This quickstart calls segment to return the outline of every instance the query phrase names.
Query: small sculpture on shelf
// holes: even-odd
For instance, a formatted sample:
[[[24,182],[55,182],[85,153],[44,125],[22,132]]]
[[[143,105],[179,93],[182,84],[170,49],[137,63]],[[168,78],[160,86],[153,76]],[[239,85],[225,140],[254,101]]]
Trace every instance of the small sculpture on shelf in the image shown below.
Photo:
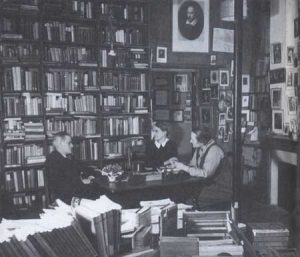
[[[108,164],[101,170],[101,174],[108,177],[109,182],[115,182],[124,174],[124,170],[122,168],[119,164]]]

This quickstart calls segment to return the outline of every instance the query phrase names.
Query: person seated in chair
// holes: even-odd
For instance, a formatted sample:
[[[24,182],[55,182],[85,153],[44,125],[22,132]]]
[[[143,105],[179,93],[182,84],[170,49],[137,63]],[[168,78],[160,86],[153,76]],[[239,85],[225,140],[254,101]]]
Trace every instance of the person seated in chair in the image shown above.
[[[71,156],[73,145],[71,136],[65,132],[60,132],[56,134],[55,133],[52,144],[54,149],[46,158],[45,167],[45,174],[50,204],[53,203],[57,198],[68,204],[70,204],[73,197],[83,198],[92,198],[96,199],[99,195],[96,190],[95,186],[92,184],[93,176],[91,176],[92,172],[88,173],[88,167],[86,167],[79,161],[74,159],[72,155]]]
[[[154,169],[167,165],[173,160],[177,160],[177,146],[173,141],[168,138],[169,129],[167,124],[163,122],[155,122],[152,127],[152,134],[153,140],[147,143],[146,148],[146,167],[150,167]]]
[[[197,190],[196,194],[196,208],[201,209],[199,210],[218,209],[229,208],[232,195],[232,176],[231,171],[226,163],[228,163],[225,156],[224,152],[220,146],[216,144],[211,134],[211,129],[205,127],[201,129],[196,129],[191,132],[191,143],[195,151],[189,165],[177,161],[173,161],[172,166],[177,169],[179,169],[193,176],[206,178],[206,182],[199,195],[199,190]]]

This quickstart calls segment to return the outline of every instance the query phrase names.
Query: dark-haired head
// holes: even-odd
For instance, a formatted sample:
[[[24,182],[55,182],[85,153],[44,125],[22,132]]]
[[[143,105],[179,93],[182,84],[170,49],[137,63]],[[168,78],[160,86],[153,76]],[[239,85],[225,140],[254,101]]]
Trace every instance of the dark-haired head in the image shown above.
[[[153,127],[157,127],[164,132],[166,132],[166,136],[168,136],[169,132],[169,125],[167,123],[159,121],[155,121],[153,124]]]
[[[196,128],[191,131],[196,135],[197,142],[198,141],[200,143],[204,144],[204,145],[208,143],[212,138],[212,131],[211,131],[212,129],[207,127],[203,127],[201,128]]]

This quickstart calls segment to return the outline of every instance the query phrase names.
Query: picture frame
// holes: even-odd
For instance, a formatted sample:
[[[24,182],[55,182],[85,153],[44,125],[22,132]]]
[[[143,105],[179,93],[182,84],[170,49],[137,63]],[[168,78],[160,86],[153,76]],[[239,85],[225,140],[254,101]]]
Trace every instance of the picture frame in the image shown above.
[[[277,134],[283,134],[283,110],[272,110],[272,131]]]
[[[294,52],[294,47],[289,46],[288,48],[287,46],[287,58],[286,56],[287,60],[286,58],[287,62],[287,65],[293,65],[294,63],[294,57],[295,59]]]
[[[209,104],[211,99],[211,89],[204,89],[206,90],[202,90],[201,95],[201,103],[204,104]]]
[[[170,119],[170,110],[166,109],[155,109],[153,113],[153,119],[157,121],[169,121]]]
[[[227,120],[233,120],[233,115],[234,111],[233,107],[228,107],[226,111]]]
[[[184,120],[184,113],[182,109],[178,109],[180,110],[173,110],[173,121],[176,122],[183,122]]]
[[[297,97],[291,96],[289,97],[288,98],[288,111],[290,115],[296,115],[297,109]]]
[[[167,63],[167,47],[162,47],[158,46],[156,49],[156,62],[159,63]]]
[[[212,85],[211,86],[211,99],[218,99],[219,95],[219,89],[218,84],[214,84]]]
[[[154,90],[154,97],[155,105],[158,106],[167,106],[169,103],[169,94],[168,90],[161,89],[158,89]]]
[[[226,113],[219,113],[219,117],[218,122],[219,126],[225,126],[226,122]]]
[[[242,98],[242,107],[244,108],[248,108],[249,106],[249,95],[243,95]]]
[[[219,81],[220,79],[220,86],[224,86],[225,87],[229,86],[229,71],[227,70],[220,70]]]
[[[248,74],[243,74],[242,77],[242,93],[249,93],[250,91],[250,75]]]
[[[289,87],[293,87],[293,72],[291,71],[287,71],[286,74],[286,86]]]
[[[199,108],[200,120],[199,118],[200,123],[200,127],[206,126],[207,127],[212,127],[213,119],[213,110],[211,106],[200,106]]]
[[[188,75],[186,74],[176,74],[174,77],[174,91],[181,92],[188,92]]]
[[[271,88],[271,108],[274,109],[280,109],[282,104],[282,89],[280,88]]]
[[[172,11],[172,52],[203,52],[207,53],[209,50],[209,6],[210,0],[173,0]],[[189,17],[187,16],[188,12],[190,13]]]
[[[282,61],[282,44],[280,43],[273,43],[271,46],[271,60],[272,64],[280,64]]]
[[[210,83],[213,84],[219,84],[219,74],[218,70],[211,70],[210,73]]]
[[[294,38],[298,37],[299,35],[299,18],[298,17],[294,19]]]
[[[223,139],[223,138],[225,134],[225,126],[218,126],[218,137],[217,135],[218,139]]]

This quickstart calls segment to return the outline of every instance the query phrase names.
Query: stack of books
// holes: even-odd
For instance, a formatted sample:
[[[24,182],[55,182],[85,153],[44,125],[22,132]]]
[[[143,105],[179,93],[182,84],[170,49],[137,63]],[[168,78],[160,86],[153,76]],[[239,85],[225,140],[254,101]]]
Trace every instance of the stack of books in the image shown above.
[[[286,248],[288,247],[289,234],[289,230],[281,223],[277,222],[273,223],[272,222],[270,223],[251,223],[247,224],[247,233],[251,242],[257,251],[259,251],[263,250],[267,248],[277,249]]]
[[[115,203],[108,198],[104,195],[99,198],[100,199],[95,200],[81,199],[80,204],[75,207],[75,211],[77,218],[81,221],[82,219],[90,222],[91,226],[91,232],[95,235],[96,243],[99,255],[102,257],[116,256],[119,251],[121,234],[121,206]]]
[[[10,220],[3,220],[0,224],[0,229],[2,232],[0,235],[0,256],[12,257],[17,256],[32,257],[45,257],[43,256],[54,257],[60,256],[69,257],[80,257],[84,256],[89,257],[98,257],[97,253],[83,232],[71,213],[71,208],[60,201],[58,201],[58,206],[53,209],[45,209],[40,219]]]

